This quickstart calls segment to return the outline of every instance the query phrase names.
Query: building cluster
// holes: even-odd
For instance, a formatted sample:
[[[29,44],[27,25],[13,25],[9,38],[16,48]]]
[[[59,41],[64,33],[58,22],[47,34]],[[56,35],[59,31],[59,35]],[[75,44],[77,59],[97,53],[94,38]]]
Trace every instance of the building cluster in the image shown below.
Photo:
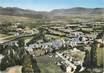
[[[37,56],[39,56],[51,53],[54,53],[55,55],[56,56],[51,55],[55,58],[60,58],[58,62],[57,63],[61,68],[62,66],[62,69],[68,73],[71,73],[80,72],[86,69],[86,66],[83,66],[83,64],[85,61],[86,54],[88,57],[88,53],[87,55],[86,52],[90,53],[91,49],[91,44],[93,44],[96,40],[96,44],[98,48],[100,47],[104,47],[104,35],[101,34],[104,34],[104,31],[100,33],[97,37],[98,38],[94,38],[91,33],[93,32],[94,34],[93,30],[93,26],[89,26],[90,24],[91,23],[86,23],[86,25],[80,26],[79,25],[81,24],[74,24],[70,25],[68,24],[64,26],[60,26],[48,27],[50,28],[46,27],[48,26],[42,27],[42,31],[40,33],[40,30],[34,29],[36,28],[31,29],[27,27],[23,28],[23,29],[19,27],[17,27],[16,26],[21,24],[17,23],[15,27],[16,27],[15,31],[16,30],[15,36],[20,36],[21,32],[22,34],[23,35],[35,34],[37,35],[36,33],[38,33],[38,35],[37,37],[42,37],[42,39],[40,38],[36,38],[36,41],[31,43],[32,44],[25,44],[24,48],[32,55],[34,56],[32,57]],[[2,41],[0,44],[14,46],[12,45],[16,45],[18,48],[18,41],[16,40],[12,40],[4,43]],[[54,36],[58,36],[58,39],[56,39],[52,37],[48,37],[46,38],[51,38],[50,40],[46,41],[44,41],[46,35]],[[33,39],[35,36],[33,35]],[[10,32],[11,34],[13,33],[11,32]],[[33,42],[35,40],[34,38]],[[2,57],[2,56],[0,57],[1,59]],[[95,23],[98,24],[100,23]],[[44,34],[44,38],[43,36]]]

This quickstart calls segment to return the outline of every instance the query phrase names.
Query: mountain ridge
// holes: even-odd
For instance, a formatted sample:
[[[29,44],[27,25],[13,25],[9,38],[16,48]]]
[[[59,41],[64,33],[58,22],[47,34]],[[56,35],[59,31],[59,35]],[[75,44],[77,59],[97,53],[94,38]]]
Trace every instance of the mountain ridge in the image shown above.
[[[63,16],[78,15],[87,15],[96,14],[94,15],[98,14],[99,15],[104,14],[104,8],[91,8],[77,7],[65,9],[55,9],[49,12],[45,11],[38,11],[26,9],[23,9],[15,7],[5,7],[7,8],[0,7],[0,15],[5,15],[16,16],[20,16],[34,18],[41,18],[39,19],[44,18],[45,18],[57,16]]]

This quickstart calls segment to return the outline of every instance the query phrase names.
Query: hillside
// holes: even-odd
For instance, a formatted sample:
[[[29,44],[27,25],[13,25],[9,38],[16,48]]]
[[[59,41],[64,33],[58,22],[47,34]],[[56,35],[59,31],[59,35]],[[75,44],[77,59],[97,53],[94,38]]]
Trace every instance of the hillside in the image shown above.
[[[41,11],[28,10],[14,7],[8,7],[6,8],[0,7],[0,15],[5,15],[16,16],[20,16],[34,18],[42,18],[49,17],[53,16],[51,17],[56,16],[63,16],[78,15],[95,15],[93,14],[98,15],[104,14],[104,8],[86,8],[78,7],[67,9],[56,9],[49,12],[48,12],[43,11],[45,12]]]
[[[53,14],[55,16],[65,16],[78,15],[99,15],[104,14],[104,8],[86,8],[78,7],[74,7],[76,8],[66,9],[56,9],[52,11],[51,10],[51,14]]]
[[[8,7],[6,8],[0,7],[0,15],[4,15],[17,16],[21,16],[25,17],[36,18],[40,19],[44,16],[45,18],[44,13],[45,12],[38,12],[31,10],[27,10],[19,8],[13,7]]]
[[[32,23],[38,20],[46,21],[44,20],[58,21],[58,20],[61,21],[70,21],[77,20],[78,18],[78,22],[80,18],[82,22],[83,19],[85,19],[85,21],[92,19],[102,19],[102,16],[104,16],[104,8],[86,8],[78,7],[67,9],[56,9],[49,12],[43,11],[37,11],[24,9],[13,7],[8,7],[6,8],[0,7],[0,22],[6,22],[4,21],[15,22],[19,22]]]

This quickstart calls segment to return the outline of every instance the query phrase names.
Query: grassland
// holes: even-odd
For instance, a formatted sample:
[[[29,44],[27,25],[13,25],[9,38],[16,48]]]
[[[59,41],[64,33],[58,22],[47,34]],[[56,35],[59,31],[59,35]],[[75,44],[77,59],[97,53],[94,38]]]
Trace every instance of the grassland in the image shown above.
[[[10,40],[14,38],[14,36],[12,35],[0,34],[0,41],[5,41]]]
[[[41,70],[41,73],[64,73],[59,66],[58,67],[55,63],[57,60],[55,58],[51,58],[47,55],[43,56],[41,56],[36,58],[39,66]]]
[[[99,66],[103,64],[104,64],[104,47],[102,48],[97,48],[96,52],[97,62],[98,67]]]

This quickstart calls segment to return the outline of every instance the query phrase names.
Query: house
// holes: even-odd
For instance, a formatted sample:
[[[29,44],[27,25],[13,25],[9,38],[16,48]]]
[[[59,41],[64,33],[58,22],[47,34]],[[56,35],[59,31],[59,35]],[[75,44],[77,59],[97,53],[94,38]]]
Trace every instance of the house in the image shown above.
[[[65,43],[61,40],[55,40],[53,41],[52,42],[52,48],[56,50],[61,48],[61,47],[65,45],[62,43]]]
[[[24,32],[25,31],[21,28],[16,28],[16,32],[20,33],[20,34]]]
[[[4,45],[2,46],[7,46],[7,45],[11,46],[15,45],[18,46],[17,42],[18,44],[18,41],[16,40],[10,40],[8,41],[0,42],[0,44]]]
[[[27,34],[33,34],[35,32],[33,30],[28,27],[27,26],[24,30],[24,33]]]
[[[85,68],[84,69],[83,64],[85,56],[85,52],[83,52],[75,48],[69,52],[67,51],[61,53],[57,52],[56,51],[56,55],[57,55],[62,59],[61,64],[64,69],[65,69],[66,73],[74,73],[77,68],[77,66],[80,66],[81,68],[77,70],[80,72],[84,70]]]
[[[74,73],[76,71],[74,69],[69,66],[67,66],[66,69],[66,73]]]

